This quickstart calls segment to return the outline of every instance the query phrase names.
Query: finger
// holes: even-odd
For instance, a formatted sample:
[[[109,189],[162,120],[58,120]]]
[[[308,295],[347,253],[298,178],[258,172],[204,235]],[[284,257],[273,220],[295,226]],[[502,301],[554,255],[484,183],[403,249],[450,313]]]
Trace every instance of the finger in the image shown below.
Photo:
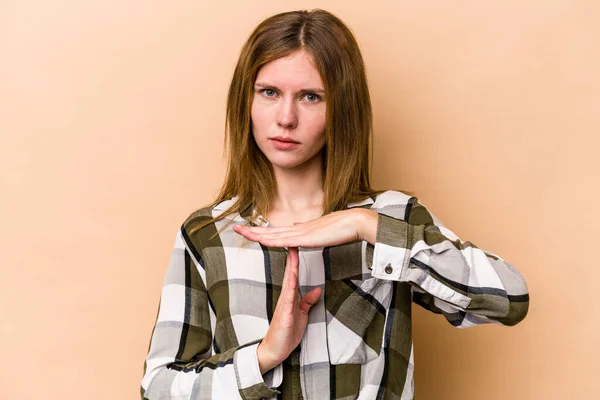
[[[260,234],[244,233],[240,234],[245,238],[255,242],[259,242],[264,244],[268,242],[269,243],[276,241],[280,241],[292,240],[297,237],[302,235],[289,235],[281,236],[281,234]],[[291,246],[294,247],[299,247],[297,246]],[[284,246],[287,247],[289,246]]]
[[[256,241],[261,243],[266,242],[270,243],[276,241],[283,242],[292,241],[301,236],[303,237],[308,235],[301,232],[297,233],[286,233],[264,234],[260,234],[255,237]],[[300,246],[290,245],[292,246],[285,245],[285,247],[302,247]]]
[[[282,303],[283,299],[285,299],[286,294],[288,291],[288,286],[290,271],[290,269],[286,267],[284,271],[284,275],[283,279],[280,293],[275,310],[274,315],[274,319],[280,309],[280,303]],[[290,260],[289,252],[286,259],[286,266],[289,264],[289,258]]]
[[[292,329],[295,323],[295,319],[296,309],[298,302],[297,276],[291,269],[288,273],[288,280],[285,291],[281,295],[277,306],[278,312],[273,316],[272,323],[275,326],[285,329]]]
[[[322,289],[318,287],[305,294],[299,304],[299,309],[303,312],[307,314],[312,306],[317,303],[322,293]]]
[[[290,277],[293,281],[293,285],[289,285],[289,290],[293,290],[294,296],[294,303],[295,307],[298,304],[300,295],[299,290],[299,257],[298,248],[294,247],[288,248],[288,252],[290,259],[289,267],[291,272]]]
[[[276,230],[259,232],[248,229],[240,229],[239,233],[245,236],[253,236],[261,239],[265,239],[269,240],[277,238],[284,238],[297,236],[305,234],[307,230],[300,227],[298,227],[293,230],[288,229],[275,231]]]
[[[281,237],[292,235],[296,235],[300,232],[304,231],[306,229],[302,226],[298,226],[294,227],[287,227],[283,229],[279,229],[275,228],[271,229],[266,227],[267,230],[262,231],[258,231],[253,229],[243,229],[243,231],[261,235],[262,236],[283,236]]]
[[[288,253],[286,257],[286,266],[284,270],[284,280],[282,284],[282,292],[287,292],[289,289],[291,277],[291,272],[293,272],[293,268],[289,268],[291,261],[291,256],[289,252]]]
[[[295,229],[292,227],[254,227],[246,225],[234,224],[232,229],[237,233],[245,236],[250,235],[260,235],[268,233],[275,233],[284,232],[291,229]]]
[[[288,249],[288,261],[286,269],[289,269],[290,275],[288,283],[288,290],[293,293],[294,305],[298,304],[299,291],[298,293],[299,283],[299,262],[298,249],[293,247]],[[292,297],[288,292],[288,298],[292,298]]]
[[[251,241],[261,243],[266,246],[271,247],[276,247],[274,246],[283,247],[287,247],[287,244],[272,244],[275,243],[285,243],[280,240],[286,240],[295,237],[299,235],[299,233],[286,233],[260,234],[251,232],[247,230],[236,230],[236,234],[237,233],[241,235],[245,238]],[[280,242],[274,242],[278,240]]]
[[[236,232],[244,237],[244,238],[254,242],[261,242],[261,238],[260,234],[255,233],[247,231],[248,230],[242,230],[238,232]]]
[[[315,247],[322,247],[321,242],[326,243],[326,241],[320,240],[321,241],[316,241],[313,234],[310,229],[308,231],[304,229],[296,232],[291,232],[267,234],[260,234],[251,232],[245,229],[236,229],[237,233],[242,235],[246,239],[254,242],[258,242],[268,247],[304,247],[308,248]],[[333,242],[330,244],[338,244]]]
[[[299,265],[299,263],[298,248],[294,246],[288,248],[288,254],[289,260],[288,258],[287,268],[289,268],[298,275]]]
[[[296,248],[301,247],[306,248],[319,247],[323,247],[320,243],[325,241],[316,241],[315,238],[307,234],[308,235],[289,236],[291,237],[269,239],[261,238],[257,241],[268,247],[287,247],[289,248],[294,247]]]
[[[293,231],[297,229],[295,226],[289,226],[267,227],[258,227],[243,225],[239,225],[239,227],[243,230],[256,233],[276,233],[289,231]]]
[[[284,297],[284,305],[286,313],[293,313],[294,307],[297,303],[298,292],[297,290],[298,284],[298,280],[297,275],[294,271],[290,271],[288,280],[286,293],[281,297]]]

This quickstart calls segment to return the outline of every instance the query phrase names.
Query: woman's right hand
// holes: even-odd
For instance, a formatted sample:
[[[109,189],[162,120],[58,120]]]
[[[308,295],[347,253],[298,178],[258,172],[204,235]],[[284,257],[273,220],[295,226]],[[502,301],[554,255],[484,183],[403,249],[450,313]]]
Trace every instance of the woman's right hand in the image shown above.
[[[280,364],[298,345],[302,338],[308,322],[308,313],[311,307],[317,302],[321,295],[321,288],[316,288],[308,293],[300,300],[298,289],[298,275],[299,267],[298,248],[290,247],[288,252],[282,288],[273,316],[271,323],[264,338],[257,348],[257,353],[261,375]]]

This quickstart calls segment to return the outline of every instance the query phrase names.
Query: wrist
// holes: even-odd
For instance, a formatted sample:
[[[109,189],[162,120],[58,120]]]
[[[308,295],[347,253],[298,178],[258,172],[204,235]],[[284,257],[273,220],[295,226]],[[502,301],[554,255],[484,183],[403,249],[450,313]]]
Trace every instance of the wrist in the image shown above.
[[[261,375],[272,369],[280,363],[272,355],[268,350],[268,349],[265,345],[264,341],[259,343],[257,347],[257,357]]]
[[[356,209],[358,217],[357,231],[359,239],[360,240],[366,241],[374,246],[376,242],[377,227],[378,221],[378,212],[368,209]]]

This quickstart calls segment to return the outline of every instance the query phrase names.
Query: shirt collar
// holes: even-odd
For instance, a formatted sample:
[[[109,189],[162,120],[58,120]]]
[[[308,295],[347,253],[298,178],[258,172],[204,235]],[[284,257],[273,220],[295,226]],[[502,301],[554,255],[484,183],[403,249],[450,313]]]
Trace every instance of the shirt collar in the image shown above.
[[[225,200],[213,206],[213,209],[217,211],[224,211],[230,208],[237,200],[239,196],[235,196],[230,199]],[[347,204],[347,208],[351,208],[362,207],[373,204],[374,202],[373,198],[369,197],[359,202],[352,202]],[[241,217],[241,219],[248,221],[250,216],[254,213],[251,212],[250,206],[247,209],[243,211],[238,215],[236,215],[234,219],[237,220]],[[268,221],[261,216],[260,215],[258,219],[260,222],[261,218],[264,221],[263,226],[268,226]]]

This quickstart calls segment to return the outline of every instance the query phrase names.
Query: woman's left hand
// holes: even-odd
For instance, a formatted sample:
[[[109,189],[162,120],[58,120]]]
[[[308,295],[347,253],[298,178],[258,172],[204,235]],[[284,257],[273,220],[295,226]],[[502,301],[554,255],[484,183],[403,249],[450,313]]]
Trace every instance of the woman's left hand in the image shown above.
[[[281,227],[256,227],[240,225],[233,225],[233,230],[249,240],[260,243],[268,247],[327,247],[364,239],[373,245],[375,242],[378,216],[377,212],[367,209],[358,208],[347,210],[339,211],[302,223],[298,223],[293,226]]]

